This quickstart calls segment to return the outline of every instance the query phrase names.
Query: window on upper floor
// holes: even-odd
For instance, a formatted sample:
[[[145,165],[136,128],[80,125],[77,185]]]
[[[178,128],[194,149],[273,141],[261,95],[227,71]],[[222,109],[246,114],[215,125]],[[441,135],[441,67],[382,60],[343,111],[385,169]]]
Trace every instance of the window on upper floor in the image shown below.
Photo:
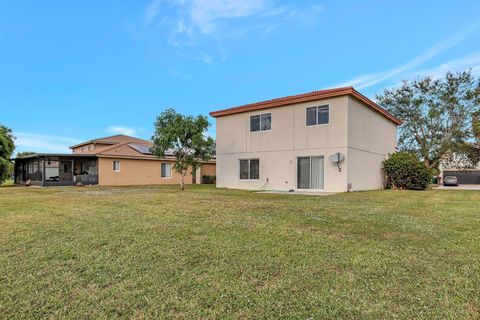
[[[321,105],[323,106],[310,107],[306,109],[306,125],[309,126],[325,124],[329,124],[329,105]]]
[[[271,130],[271,113],[266,113],[264,114],[251,116],[250,119],[250,132],[266,131]]]
[[[259,159],[241,159],[240,162],[240,179],[245,180],[258,180],[259,178]]]

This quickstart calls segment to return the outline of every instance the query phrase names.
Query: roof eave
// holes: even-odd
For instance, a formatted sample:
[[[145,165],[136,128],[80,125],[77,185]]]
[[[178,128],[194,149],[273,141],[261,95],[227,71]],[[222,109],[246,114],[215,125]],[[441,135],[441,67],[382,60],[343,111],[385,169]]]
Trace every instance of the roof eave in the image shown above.
[[[94,158],[98,156],[95,154],[67,154],[49,153],[37,153],[35,154],[23,157],[10,159],[13,160],[21,160],[38,158],[43,157],[68,157],[72,158],[81,157],[89,157]]]
[[[226,109],[210,112],[210,116],[217,118],[218,117],[226,116],[241,113],[267,109],[271,108],[285,106],[305,102],[313,101],[327,98],[336,97],[347,95],[351,95],[369,106],[397,125],[401,125],[402,121],[393,116],[380,106],[368,98],[357,91],[352,87],[346,87],[329,92],[318,94],[315,93],[299,95],[270,100],[240,106]]]
[[[266,109],[276,107],[289,105],[297,103],[312,101],[320,99],[344,95],[349,94],[353,88],[348,87],[338,90],[321,94],[304,94],[263,101],[261,102],[253,103],[231,108],[229,108],[211,112],[209,114],[213,117],[219,117],[233,114]]]

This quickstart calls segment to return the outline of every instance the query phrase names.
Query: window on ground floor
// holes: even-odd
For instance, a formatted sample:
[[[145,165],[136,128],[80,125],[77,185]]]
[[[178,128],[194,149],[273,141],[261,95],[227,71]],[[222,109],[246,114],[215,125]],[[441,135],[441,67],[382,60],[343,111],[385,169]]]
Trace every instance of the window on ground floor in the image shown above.
[[[120,172],[120,161],[113,161],[113,171],[116,172]]]
[[[171,163],[161,163],[161,178],[170,178],[172,177],[171,172]]]
[[[240,179],[245,180],[255,180],[259,179],[259,159],[241,159],[240,162]]]
[[[320,156],[318,157],[301,157],[297,158],[297,189],[324,189],[324,158]]]

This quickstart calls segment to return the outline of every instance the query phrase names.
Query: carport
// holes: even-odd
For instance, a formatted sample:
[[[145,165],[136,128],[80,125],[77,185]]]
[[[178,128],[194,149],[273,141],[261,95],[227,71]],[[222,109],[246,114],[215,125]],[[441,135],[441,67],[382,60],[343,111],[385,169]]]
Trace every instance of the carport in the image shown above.
[[[454,176],[458,178],[459,184],[480,184],[480,170],[469,170],[467,171],[443,171],[443,179],[447,176]]]

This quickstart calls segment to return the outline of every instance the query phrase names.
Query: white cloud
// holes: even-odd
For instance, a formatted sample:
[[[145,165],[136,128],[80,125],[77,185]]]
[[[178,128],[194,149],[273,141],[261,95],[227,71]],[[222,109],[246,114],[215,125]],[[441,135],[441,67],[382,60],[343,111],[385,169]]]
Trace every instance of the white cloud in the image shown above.
[[[191,35],[193,32],[193,31],[192,27],[187,25],[185,22],[184,18],[180,18],[177,22],[176,33],[183,34]]]
[[[408,75],[407,78],[420,77],[429,76],[433,78],[438,78],[443,76],[449,71],[453,72],[466,70],[471,69],[472,74],[476,75],[476,76],[480,75],[480,52],[470,54],[459,59],[452,60],[432,68],[424,69],[414,72]]]
[[[80,140],[72,138],[68,138],[59,136],[31,133],[19,132],[14,132],[15,138],[16,136],[15,144],[17,147],[17,152],[22,151],[44,152],[65,153],[71,153],[69,146],[77,144],[81,142]]]
[[[208,64],[210,64],[214,61],[213,60],[212,56],[211,56],[207,54],[201,54],[199,59],[205,63]]]
[[[404,64],[392,69],[376,73],[363,75],[339,85],[337,86],[354,86],[359,89],[366,88],[393,78],[398,78],[406,75],[416,68],[440,54],[455,47],[469,38],[473,33],[479,29],[480,25],[477,24],[469,28],[465,29],[451,37],[435,45],[428,50]]]
[[[467,70],[471,70],[472,75],[476,76],[480,76],[480,53],[474,53],[461,58],[452,60],[441,64],[437,66],[430,68],[423,69],[409,73],[405,75],[395,83],[391,85],[384,87],[389,89],[394,88],[401,86],[402,82],[401,80],[415,79],[416,78],[430,77],[436,79],[446,76],[445,75],[448,71],[453,72],[459,72]]]
[[[244,0],[240,1],[236,0],[191,0],[188,8],[187,8],[189,16],[193,25],[206,35],[216,31],[218,22],[227,19],[247,17],[260,13],[266,8],[267,4],[265,0]]]
[[[287,18],[307,25],[315,25],[319,20],[319,15],[325,10],[324,6],[317,5],[301,10],[297,9],[291,10],[287,17]]]
[[[152,23],[162,10],[162,7],[173,7],[177,9],[178,19],[176,25],[176,32],[181,33],[192,33],[194,29],[204,34],[212,34],[217,28],[218,23],[222,20],[252,16],[261,12],[268,7],[268,0],[244,0],[240,1],[236,0],[154,0],[147,5],[144,14],[144,21],[146,26]]]
[[[169,73],[173,76],[184,80],[190,80],[191,78],[191,76],[178,70],[175,68],[172,67],[168,69]]]
[[[162,0],[154,0],[146,7],[144,17],[144,21],[145,25],[149,25],[156,17],[160,12],[160,8]]]
[[[272,17],[281,15],[287,12],[289,10],[285,7],[277,7],[279,8],[274,8],[271,10],[267,11],[262,14],[262,16],[267,17]]]
[[[167,33],[169,43],[180,49],[185,46],[204,45],[211,41],[218,44],[238,38],[243,37],[248,33],[259,33],[266,34],[274,30],[280,25],[286,23],[294,23],[313,24],[318,21],[318,15],[324,10],[323,6],[300,7],[299,5],[281,6],[277,5],[277,0],[154,0],[147,5],[144,14],[145,27],[157,20],[160,28],[152,28],[152,30],[162,30]],[[211,59],[200,59],[207,63],[211,63]]]
[[[115,134],[120,134],[132,136],[135,135],[136,131],[133,129],[128,127],[122,126],[110,126],[107,128],[107,132]]]

